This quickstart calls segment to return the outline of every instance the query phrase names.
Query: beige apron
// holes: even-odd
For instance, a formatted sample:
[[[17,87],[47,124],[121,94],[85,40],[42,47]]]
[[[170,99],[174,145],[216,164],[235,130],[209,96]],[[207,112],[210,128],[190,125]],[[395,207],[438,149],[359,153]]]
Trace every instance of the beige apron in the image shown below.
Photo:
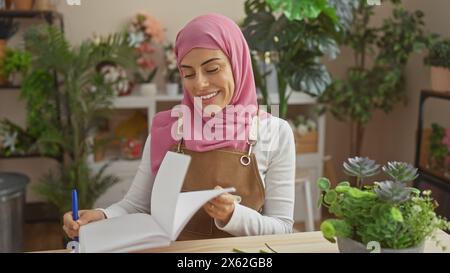
[[[252,147],[256,144],[256,140],[248,140],[249,148],[248,152],[220,149],[203,152],[192,151],[185,148],[182,138],[179,143],[173,146],[171,150],[177,152],[186,154],[191,156],[191,162],[181,191],[189,191],[213,189],[217,185],[224,187],[235,187],[237,191],[231,194],[241,196],[241,204],[257,211],[261,212],[264,204],[265,196],[263,184],[260,175],[255,155],[252,152]],[[207,239],[227,237],[233,236],[226,232],[220,230],[215,226],[214,219],[207,214],[202,207],[188,223],[181,233],[177,240],[186,240]]]

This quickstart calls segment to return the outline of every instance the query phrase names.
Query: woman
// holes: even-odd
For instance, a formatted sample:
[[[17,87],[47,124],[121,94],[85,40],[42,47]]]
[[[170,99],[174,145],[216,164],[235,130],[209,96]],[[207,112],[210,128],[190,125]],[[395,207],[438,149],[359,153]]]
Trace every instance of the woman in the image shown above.
[[[79,227],[90,222],[118,216],[129,213],[145,212],[150,214],[150,198],[155,175],[164,156],[169,150],[189,154],[192,158],[184,183],[182,191],[209,189],[216,187],[235,187],[237,192],[223,194],[207,203],[191,220],[177,240],[215,238],[231,236],[244,236],[288,233],[292,232],[294,200],[295,152],[293,132],[287,122],[262,111],[258,111],[257,98],[248,46],[238,26],[229,18],[216,14],[207,14],[193,19],[178,33],[175,46],[178,67],[182,76],[184,95],[180,109],[174,117],[174,111],[159,112],[153,119],[151,133],[146,142],[141,163],[131,187],[123,200],[105,209],[79,211],[80,217],[77,222],[73,222],[71,212],[66,213],[64,217],[64,229],[70,238],[77,236]],[[236,201],[236,195],[241,199],[240,203]]]

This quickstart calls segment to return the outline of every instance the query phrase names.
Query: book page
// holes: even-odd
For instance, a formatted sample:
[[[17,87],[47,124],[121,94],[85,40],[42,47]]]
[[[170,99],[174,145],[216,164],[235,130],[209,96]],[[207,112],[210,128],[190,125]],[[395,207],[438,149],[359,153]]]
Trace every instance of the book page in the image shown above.
[[[210,200],[224,193],[229,192],[234,192],[236,188],[230,187],[232,188],[218,189],[206,190],[200,191],[186,192],[180,193],[178,202],[176,207],[175,220],[173,229],[171,235],[171,240],[176,240],[179,235],[184,227],[196,212],[206,203]]]
[[[170,239],[167,234],[149,214],[137,213],[90,223],[81,227],[80,232],[80,252],[88,253],[95,252],[118,252],[138,250],[146,248],[164,246],[170,244]]]
[[[190,156],[169,151],[168,151],[163,160],[156,175],[153,187],[151,201],[151,214],[162,228],[165,230],[168,237],[172,234],[177,204],[186,173],[191,159]]]

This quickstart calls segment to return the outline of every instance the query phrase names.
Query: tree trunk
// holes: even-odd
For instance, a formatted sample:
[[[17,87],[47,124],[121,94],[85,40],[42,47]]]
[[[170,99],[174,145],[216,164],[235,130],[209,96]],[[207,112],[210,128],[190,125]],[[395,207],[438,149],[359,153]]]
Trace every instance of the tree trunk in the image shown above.
[[[363,141],[365,132],[365,128],[363,124],[361,123],[352,121],[350,125],[350,145],[351,143],[350,152],[350,157],[359,156],[361,156]]]

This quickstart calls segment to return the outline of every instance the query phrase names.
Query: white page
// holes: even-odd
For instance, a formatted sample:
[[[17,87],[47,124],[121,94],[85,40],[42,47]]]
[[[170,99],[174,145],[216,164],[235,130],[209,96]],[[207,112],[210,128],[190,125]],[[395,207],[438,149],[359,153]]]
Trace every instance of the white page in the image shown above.
[[[166,232],[169,237],[172,233],[178,199],[191,158],[187,155],[168,151],[165,156],[160,166],[154,181],[151,200],[151,214],[159,224]]]
[[[176,208],[174,227],[171,234],[171,240],[176,240],[179,235],[184,227],[187,223],[192,217],[205,203],[214,198],[224,193],[229,192],[234,192],[236,188],[230,187],[232,188],[219,189],[207,190],[190,192],[186,192],[180,193],[178,202]]]
[[[166,232],[160,227],[153,217],[147,214],[140,213],[136,213],[90,223],[81,227],[80,232],[80,252],[102,252],[129,251],[142,249],[150,247],[166,246],[170,243],[170,239]]]

